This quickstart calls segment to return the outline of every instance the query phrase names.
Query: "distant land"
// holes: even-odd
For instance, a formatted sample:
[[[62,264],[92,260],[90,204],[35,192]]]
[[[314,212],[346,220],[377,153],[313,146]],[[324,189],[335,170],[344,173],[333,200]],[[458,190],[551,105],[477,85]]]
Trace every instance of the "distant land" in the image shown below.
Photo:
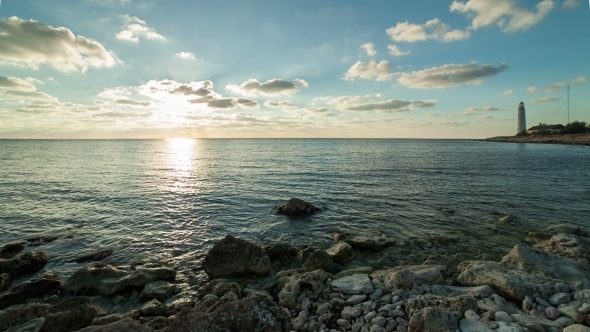
[[[577,145],[590,146],[590,133],[583,133],[579,134],[565,134],[543,135],[527,135],[505,136],[486,138],[485,141],[496,142],[521,143],[532,143],[555,144]]]

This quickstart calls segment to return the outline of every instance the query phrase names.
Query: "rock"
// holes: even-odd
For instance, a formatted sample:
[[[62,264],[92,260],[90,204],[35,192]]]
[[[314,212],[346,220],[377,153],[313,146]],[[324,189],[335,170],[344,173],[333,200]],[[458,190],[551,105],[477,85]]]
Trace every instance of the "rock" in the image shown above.
[[[585,303],[590,303],[590,289],[585,289],[581,290],[578,290],[574,292],[574,300],[581,301]]]
[[[527,327],[531,325],[538,325],[546,329],[553,327],[560,328],[562,326],[558,323],[550,320],[528,315],[518,314],[514,314],[513,313],[512,318],[521,325],[523,325]]]
[[[336,241],[343,241],[347,243],[354,248],[364,250],[380,251],[384,249],[395,242],[393,240],[389,240],[384,237],[371,237],[364,235],[348,234],[337,234],[335,237]]]
[[[34,273],[40,270],[44,267],[48,260],[46,254],[42,252],[25,252],[17,255],[11,258],[3,260],[0,260],[0,274],[7,273],[14,275],[18,275],[28,273]]]
[[[347,320],[351,320],[357,318],[361,316],[363,312],[363,308],[361,307],[355,307],[347,306],[346,308],[345,306],[341,312],[341,317]]]
[[[446,271],[446,267],[442,265],[419,265],[415,266],[402,266],[387,270],[374,271],[371,275],[372,279],[377,279],[383,282],[386,290],[396,289],[402,287],[411,288],[416,285],[419,286],[423,284],[436,284],[443,281],[442,272]]]
[[[165,305],[166,311],[166,316],[170,316],[174,315],[180,311],[182,309],[186,307],[190,308],[194,306],[195,305],[195,301],[191,298],[186,297],[188,298],[180,298],[173,301]]]
[[[492,286],[499,294],[512,300],[522,301],[526,294],[532,294],[537,293],[544,297],[548,298],[555,293],[571,291],[571,288],[583,287],[590,282],[590,270],[582,264],[574,260],[554,255],[520,244],[514,247],[512,251],[505,256],[500,263],[487,262],[483,261],[478,262],[472,261],[464,262],[459,265],[460,274],[457,279],[462,285],[477,286],[486,284]]]
[[[275,303],[262,297],[260,298],[252,297],[226,303],[207,312],[201,312],[197,310],[185,308],[171,319],[167,332],[196,331],[248,331],[271,332],[287,332],[291,330],[291,319],[287,313]]]
[[[509,314],[515,314],[517,309],[510,305],[501,297],[494,294],[491,298],[486,298],[482,300],[478,301],[478,308],[483,311],[490,311],[494,312],[503,311]]]
[[[557,224],[559,225],[554,225],[547,228],[546,230],[552,233],[557,234],[561,233],[570,234],[580,235],[581,236],[588,237],[590,236],[590,232],[580,226],[575,225],[561,224]]]
[[[159,301],[154,299],[144,304],[139,310],[142,316],[158,316],[165,315],[166,313],[166,308]]]
[[[459,322],[459,326],[462,332],[494,332],[494,330],[485,324],[481,322],[473,320],[468,319],[464,319]]]
[[[361,295],[354,295],[349,298],[345,303],[351,305],[355,305],[360,303],[366,300],[367,299],[367,295],[363,295],[365,294]]]
[[[361,267],[359,268],[351,269],[339,272],[339,273],[335,275],[336,278],[340,278],[357,274],[363,274],[370,275],[375,270],[371,267]]]
[[[498,218],[498,222],[505,223],[513,223],[518,221],[518,218],[514,216],[508,215],[506,216],[505,216]]]
[[[545,309],[545,314],[549,319],[554,320],[555,320],[560,317],[561,314],[560,313],[556,308],[552,307],[549,307]]]
[[[435,307],[427,307],[412,316],[409,322],[409,327],[408,332],[454,332],[458,327],[458,321],[456,315],[451,312]]]
[[[562,314],[566,316],[571,318],[578,323],[582,323],[584,319],[584,315],[579,312],[578,309],[582,307],[582,302],[576,301],[570,301],[572,302],[564,303],[562,304],[557,307],[557,310]]]
[[[152,282],[161,280],[173,282],[176,275],[176,271],[164,267],[158,268],[138,268],[133,271],[128,271],[102,263],[92,263],[77,271],[66,281],[62,287],[67,294],[80,295],[94,295],[111,296],[131,288],[140,288]]]
[[[532,307],[533,303],[533,299],[529,296],[527,294],[524,299],[522,305],[522,309],[526,312],[530,311]]]
[[[271,262],[291,263],[295,258],[299,250],[291,245],[284,243],[275,243],[271,245],[264,248],[265,252],[269,258]]]
[[[308,248],[298,252],[296,260],[299,265],[305,269],[311,271],[319,269],[325,269],[332,264],[333,258],[326,251],[318,249]]]
[[[563,329],[563,332],[590,332],[590,327],[584,326],[585,325],[573,324],[575,325],[571,325]]]
[[[75,259],[75,262],[80,263],[88,261],[91,261],[100,260],[109,256],[113,254],[113,250],[111,249],[105,249],[101,250],[87,253],[82,255]]]
[[[141,324],[137,321],[130,318],[126,318],[119,321],[110,324],[97,326],[90,326],[80,330],[77,332],[118,332],[122,331],[129,332],[153,332],[153,329],[147,326]]]
[[[280,214],[290,216],[304,216],[313,214],[316,212],[321,211],[321,209],[316,207],[309,203],[303,200],[296,198],[291,198],[286,204],[279,207],[276,214]]]
[[[215,279],[211,281],[198,288],[197,292],[199,300],[208,294],[212,294],[216,296],[216,297],[220,297],[224,296],[228,292],[232,292],[238,295],[242,293],[240,286],[235,282],[230,281],[226,279]]]
[[[308,318],[308,314],[307,311],[301,311],[297,317],[292,321],[292,329],[297,331],[300,330],[303,325],[304,325]]]
[[[354,252],[352,248],[348,243],[342,241],[337,243],[330,248],[325,251],[332,257],[335,262],[339,263],[343,263],[354,258]]]
[[[46,294],[58,289],[61,283],[55,275],[47,275],[42,277],[27,280],[16,286],[9,291],[0,295],[0,309],[3,309],[11,305],[12,305],[24,302],[29,299],[34,298],[41,297]]]
[[[0,259],[9,259],[14,257],[22,251],[26,247],[21,243],[12,243],[5,245],[0,251]]]
[[[383,294],[383,290],[381,289],[375,289],[375,290],[371,295],[370,293],[369,297],[371,300],[376,301],[381,298]]]
[[[546,252],[561,256],[579,260],[581,260],[589,257],[590,239],[581,237],[571,234],[558,234],[548,239],[550,240],[535,245],[535,247]]]
[[[8,329],[6,332],[39,332],[43,326],[45,319],[44,317],[40,317],[31,320],[22,325]]]
[[[331,285],[332,291],[350,295],[365,294],[370,294],[374,292],[374,287],[371,281],[367,275],[361,274],[356,274],[356,275],[345,277],[338,279],[332,281]]]
[[[549,301],[551,305],[557,306],[563,303],[570,302],[571,300],[571,295],[568,293],[557,293],[549,298]]]
[[[7,273],[3,273],[1,274],[0,275],[0,293],[1,293],[9,289],[11,285],[12,281],[11,275]]]
[[[412,297],[407,300],[404,306],[406,311],[410,317],[415,313],[427,307],[435,307],[452,312],[458,312],[462,313],[471,310],[477,310],[477,298],[471,295],[462,295],[451,297],[442,297],[428,294]]]
[[[332,306],[330,303],[324,303],[320,305],[319,305],[317,309],[316,314],[319,316],[321,316],[325,314],[331,310]]]
[[[525,330],[520,326],[516,324],[503,322],[497,322],[499,328],[495,329],[495,332],[525,332]]]
[[[218,241],[206,255],[203,261],[202,266],[211,279],[233,276],[234,277],[257,276],[265,276],[269,274],[270,270],[270,259],[261,247],[246,240],[235,238],[228,234],[224,239]]]
[[[285,308],[292,309],[300,302],[297,300],[300,295],[305,289],[309,289],[316,295],[320,295],[326,287],[325,282],[329,275],[324,270],[316,270],[311,272],[301,273],[294,272],[287,280],[278,295],[280,306]]]
[[[372,325],[376,325],[380,327],[384,327],[386,325],[387,321],[384,317],[380,316],[376,316],[370,320],[370,322]]]
[[[155,330],[161,330],[166,329],[169,325],[169,321],[167,317],[159,316],[152,319],[145,324]]]
[[[452,295],[450,296],[465,295],[475,295],[488,296],[495,292],[492,287],[486,285],[475,287],[461,287],[446,285],[432,285],[431,290],[432,294],[440,296],[447,296]]]
[[[146,285],[140,295],[140,298],[144,300],[158,299],[158,300],[162,301],[166,299],[172,295],[177,289],[176,285],[170,283],[166,281],[156,281],[150,283]]]
[[[513,318],[507,312],[503,311],[498,311],[494,313],[494,320],[496,321],[500,321],[508,323],[510,323],[514,322]]]
[[[131,312],[133,313],[123,314],[114,314],[98,317],[97,317],[92,321],[92,325],[107,325],[124,319],[128,317],[134,319],[138,319],[140,314],[136,311]]]
[[[466,310],[464,314],[465,319],[467,319],[479,321],[480,317],[479,316],[475,311],[470,309],[471,310]]]
[[[576,324],[576,322],[572,319],[568,317],[565,316],[561,316],[554,321],[558,323],[562,326],[565,327]]]
[[[586,303],[584,303],[578,310],[581,314],[585,315],[590,313],[590,304]]]
[[[326,266],[325,271],[331,274],[336,274],[342,270],[342,266],[341,265],[336,263],[331,263],[327,268]]]

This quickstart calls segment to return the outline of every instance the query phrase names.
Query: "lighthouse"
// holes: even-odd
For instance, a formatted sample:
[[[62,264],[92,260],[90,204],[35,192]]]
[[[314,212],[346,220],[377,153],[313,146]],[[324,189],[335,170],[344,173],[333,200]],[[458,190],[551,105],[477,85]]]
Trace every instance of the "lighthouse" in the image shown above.
[[[517,135],[522,135],[526,134],[526,119],[525,106],[523,102],[520,102],[518,109],[518,122]]]

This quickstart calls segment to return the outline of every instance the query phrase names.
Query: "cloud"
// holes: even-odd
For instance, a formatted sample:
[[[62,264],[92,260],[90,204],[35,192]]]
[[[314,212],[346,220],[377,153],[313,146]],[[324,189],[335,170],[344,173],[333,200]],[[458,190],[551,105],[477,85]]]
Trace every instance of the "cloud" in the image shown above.
[[[501,93],[501,96],[509,96],[513,95],[514,91],[515,90],[510,89],[512,90],[508,90]]]
[[[543,88],[546,93],[552,93],[561,90],[569,85],[578,85],[586,83],[587,80],[585,76],[581,76],[577,78],[566,82],[560,82],[550,86],[546,87]]]
[[[450,26],[439,19],[435,18],[426,22],[425,24],[413,24],[406,21],[397,23],[397,25],[386,30],[387,33],[392,40],[396,42],[413,42],[430,40],[434,40],[442,42],[450,42],[460,40],[468,39],[471,35],[470,31],[466,30],[451,30]]]
[[[116,104],[122,105],[139,106],[148,107],[146,106],[150,106],[153,104],[149,101],[140,101],[132,99],[117,99],[113,102]]]
[[[551,110],[550,109],[549,114],[559,114],[563,111],[562,110],[561,108],[556,108]]]
[[[190,52],[178,52],[180,53],[175,53],[176,56],[182,58],[182,59],[191,60],[195,60],[196,58],[194,54]]]
[[[40,100],[50,101],[57,102],[58,100],[57,98],[52,96],[45,93],[37,92],[23,91],[7,90],[9,91],[4,91],[0,93],[0,95],[7,95],[13,97],[19,97],[27,99]]]
[[[497,107],[484,107],[482,108],[469,108],[465,111],[468,113],[473,113],[471,114],[478,112],[488,112],[499,111],[503,110]]]
[[[154,114],[151,112],[138,113],[122,112],[105,112],[101,113],[98,113],[93,116],[96,117],[101,117],[120,118],[141,118],[150,117]]]
[[[378,63],[374,61],[366,62],[359,61],[354,64],[347,72],[344,77],[345,81],[346,80],[354,81],[356,78],[368,80],[383,81],[387,81],[393,79],[394,75],[390,71],[393,67],[389,61],[383,60]]]
[[[359,49],[359,50],[363,50],[368,56],[372,57],[376,55],[377,55],[377,51],[374,48],[374,44],[370,42],[362,45],[361,46]]]
[[[105,49],[102,44],[82,36],[77,36],[70,30],[64,27],[55,28],[32,20],[24,20],[17,17],[11,17],[0,22],[0,65],[8,65],[38,69],[40,65],[47,65],[63,72],[84,72],[89,68],[109,68],[121,63],[113,53]]]
[[[386,101],[370,103],[360,104],[346,108],[345,110],[352,111],[379,111],[383,113],[404,112],[415,109],[421,109],[430,107],[434,107],[437,103],[437,100],[433,99],[424,101],[407,101],[391,99]]]
[[[539,2],[532,11],[517,5],[518,0],[496,0],[492,1],[486,0],[469,0],[465,2],[454,0],[450,7],[450,12],[457,12],[465,15],[471,19],[471,29],[475,30],[493,26],[497,26],[505,32],[510,33],[527,30],[547,17],[548,15],[555,7],[554,0],[544,0]]]
[[[29,77],[25,78],[26,81],[30,83],[39,84],[44,85],[42,84],[46,84],[44,82],[38,79],[36,79],[32,77]]]
[[[127,4],[131,3],[131,0],[86,0],[89,2],[105,7],[112,7],[116,4],[123,5],[123,6]]]
[[[155,31],[154,29],[147,26],[145,21],[142,20],[137,17],[128,15],[123,15],[122,18],[126,25],[122,27],[122,29],[116,36],[117,39],[129,42],[138,43],[140,37],[150,40],[165,41],[166,39],[165,37]]]
[[[296,106],[292,103],[293,102],[288,101],[266,101],[264,104],[264,106],[274,108],[291,108]]]
[[[308,83],[305,81],[300,79],[296,79],[292,82],[280,79],[274,78],[262,83],[255,79],[251,79],[239,85],[227,85],[226,88],[231,91],[245,95],[254,95],[277,96],[290,95],[296,93],[300,90],[300,87],[308,87]]]
[[[562,5],[562,8],[567,9],[576,9],[577,7],[581,5],[581,1],[579,0],[565,0]]]
[[[533,93],[537,91],[537,87],[535,86],[530,86],[525,89],[530,93]]]
[[[394,56],[406,56],[410,54],[412,52],[408,51],[402,51],[395,45],[388,45],[389,54],[393,55]]]
[[[466,84],[479,85],[484,83],[487,78],[494,76],[508,68],[503,62],[498,68],[488,64],[482,65],[474,63],[463,65],[451,64],[408,73],[402,73],[399,79],[399,83],[410,88],[421,89],[442,89],[457,86],[461,84]]]
[[[0,89],[18,90],[23,91],[36,91],[36,87],[34,85],[27,81],[19,78],[13,77],[8,77],[0,76]]]
[[[544,97],[542,98],[528,101],[531,103],[547,103],[557,101],[559,100],[559,98],[553,97]]]

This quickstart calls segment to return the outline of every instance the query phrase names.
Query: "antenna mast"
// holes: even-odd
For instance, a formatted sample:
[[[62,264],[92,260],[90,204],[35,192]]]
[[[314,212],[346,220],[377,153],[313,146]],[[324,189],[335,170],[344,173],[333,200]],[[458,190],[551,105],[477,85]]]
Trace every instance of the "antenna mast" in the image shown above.
[[[570,122],[570,98],[569,89],[569,85],[567,85],[567,89],[568,105],[568,125]]]

